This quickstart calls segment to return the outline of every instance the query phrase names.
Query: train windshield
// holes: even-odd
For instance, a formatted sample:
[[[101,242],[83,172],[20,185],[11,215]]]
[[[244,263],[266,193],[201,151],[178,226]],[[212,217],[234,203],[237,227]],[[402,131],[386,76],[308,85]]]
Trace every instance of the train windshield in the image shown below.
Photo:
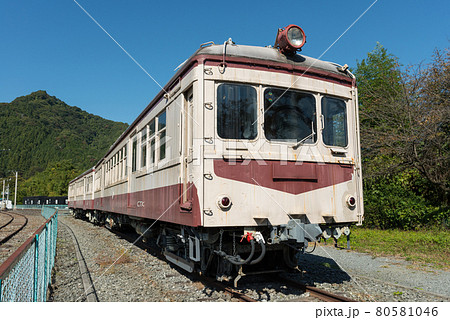
[[[217,125],[218,135],[224,139],[255,139],[257,135],[257,94],[255,88],[247,85],[227,84],[222,84],[218,86],[217,93]]]
[[[301,141],[305,143],[315,143],[316,139],[316,112],[315,99],[313,95],[295,91],[272,88],[267,88],[264,92],[264,131],[265,135],[268,140],[278,140]]]
[[[348,143],[347,128],[347,124],[346,105],[344,101],[340,99],[329,97],[323,97],[321,105],[322,105],[322,114],[324,118],[324,128],[322,132],[324,144],[331,146],[335,146],[346,147]]]

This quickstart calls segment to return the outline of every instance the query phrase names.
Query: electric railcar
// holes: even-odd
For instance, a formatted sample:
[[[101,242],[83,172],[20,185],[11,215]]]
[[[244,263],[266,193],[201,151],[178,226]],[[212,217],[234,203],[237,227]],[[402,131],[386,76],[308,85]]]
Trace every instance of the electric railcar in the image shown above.
[[[294,269],[307,246],[321,237],[330,238],[349,234],[349,225],[362,223],[363,209],[357,91],[355,78],[345,66],[318,60],[299,54],[306,38],[302,29],[294,25],[279,29],[274,47],[257,47],[234,44],[230,39],[223,44],[205,43],[184,63],[169,82],[111,147],[104,157],[92,168],[69,183],[69,205],[75,216],[84,216],[93,222],[116,228],[129,225],[146,238],[154,237],[169,261],[189,271],[197,270],[214,274],[217,279],[231,279],[244,273],[243,268],[268,264],[284,264]]]

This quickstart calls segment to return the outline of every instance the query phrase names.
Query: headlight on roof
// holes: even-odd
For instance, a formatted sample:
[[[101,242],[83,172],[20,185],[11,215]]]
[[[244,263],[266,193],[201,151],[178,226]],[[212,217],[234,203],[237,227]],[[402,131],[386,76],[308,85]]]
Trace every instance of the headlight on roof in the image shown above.
[[[282,29],[278,29],[278,33],[276,39],[275,47],[278,47],[281,53],[288,55],[295,54],[296,51],[300,50],[306,42],[306,37],[304,31],[299,27],[292,24]]]

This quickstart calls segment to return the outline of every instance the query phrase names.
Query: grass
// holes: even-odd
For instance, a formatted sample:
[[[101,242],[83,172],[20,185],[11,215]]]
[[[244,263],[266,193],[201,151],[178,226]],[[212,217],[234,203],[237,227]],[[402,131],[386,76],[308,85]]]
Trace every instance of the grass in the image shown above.
[[[351,248],[356,251],[369,253],[376,256],[392,256],[399,257],[411,262],[415,265],[421,267],[429,267],[446,270],[450,270],[450,232],[439,230],[405,231],[401,230],[382,230],[357,227],[353,227],[351,235]],[[346,237],[342,236],[338,241],[339,247],[346,247]]]

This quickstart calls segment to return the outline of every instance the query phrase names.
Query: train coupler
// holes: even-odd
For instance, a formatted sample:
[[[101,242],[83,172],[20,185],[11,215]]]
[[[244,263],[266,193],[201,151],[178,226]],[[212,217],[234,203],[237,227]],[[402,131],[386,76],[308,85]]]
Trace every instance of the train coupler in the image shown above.
[[[291,242],[295,241],[296,243],[303,244],[313,241],[317,241],[322,234],[322,230],[318,224],[307,224],[303,223],[298,219],[290,219],[286,225],[281,225],[272,227],[269,238],[267,239],[269,244],[279,244],[285,242]]]

